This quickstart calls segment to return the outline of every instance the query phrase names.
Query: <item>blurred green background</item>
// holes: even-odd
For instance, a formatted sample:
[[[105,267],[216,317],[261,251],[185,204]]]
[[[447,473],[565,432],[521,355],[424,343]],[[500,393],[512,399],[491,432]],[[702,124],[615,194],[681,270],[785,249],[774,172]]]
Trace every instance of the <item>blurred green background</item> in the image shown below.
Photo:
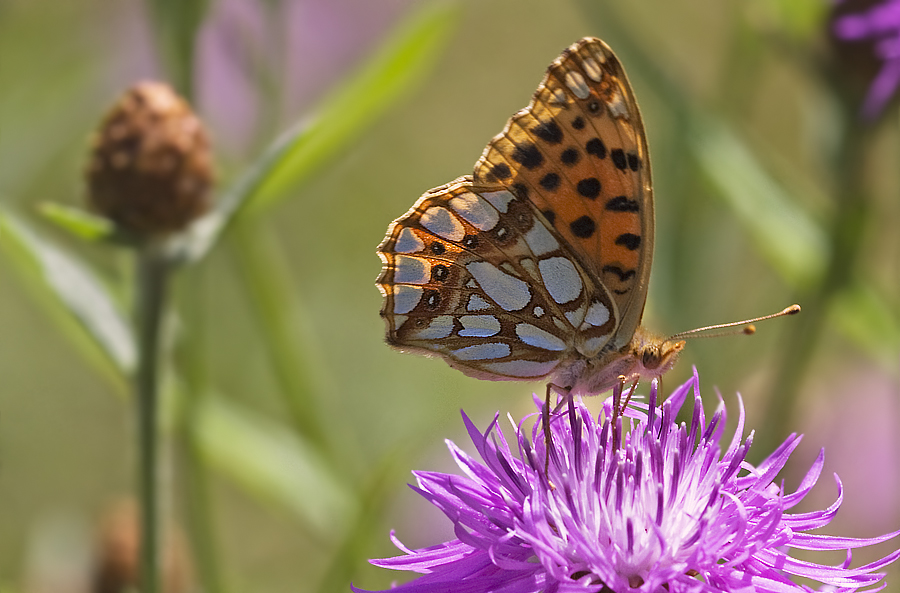
[[[247,171],[276,137],[299,122],[309,125],[289,156],[270,172],[204,261],[179,271],[174,287],[166,404],[168,510],[194,547],[194,576],[208,591],[326,591],[386,587],[397,575],[365,565],[365,558],[392,555],[390,528],[410,547],[428,546],[452,536],[436,511],[407,488],[411,469],[451,469],[443,438],[464,442],[460,408],[484,428],[497,410],[518,417],[531,410],[532,384],[476,382],[438,361],[393,352],[383,342],[375,249],[388,225],[428,189],[469,172],[486,144],[531,97],[547,66],[563,48],[585,35],[601,37],[616,50],[630,77],[643,112],[653,158],[658,237],[645,325],[663,334],[760,315],[800,302],[803,315],[761,325],[757,336],[692,341],[664,384],[670,390],[698,367],[709,407],[719,389],[733,411],[740,391],[756,434],[755,461],[793,430],[807,435],[784,480],[792,490],[822,446],[827,467],[806,509],[827,507],[836,495],[831,473],[838,472],[846,488],[843,510],[827,532],[867,538],[900,527],[898,415],[900,348],[900,141],[894,107],[877,125],[860,123],[825,34],[826,1],[766,0],[744,3],[691,0],[600,1],[222,0],[187,2],[0,0],[0,240],[0,590],[28,593],[87,592],[99,523],[134,486],[134,424],[126,375],[71,315],[19,233],[25,224],[36,242],[84,264],[128,319],[132,260],[127,250],[76,238],[38,212],[44,202],[81,207],[88,137],[119,94],[138,79],[167,79],[191,99],[213,138],[223,194]],[[888,590],[900,590],[895,570]]]

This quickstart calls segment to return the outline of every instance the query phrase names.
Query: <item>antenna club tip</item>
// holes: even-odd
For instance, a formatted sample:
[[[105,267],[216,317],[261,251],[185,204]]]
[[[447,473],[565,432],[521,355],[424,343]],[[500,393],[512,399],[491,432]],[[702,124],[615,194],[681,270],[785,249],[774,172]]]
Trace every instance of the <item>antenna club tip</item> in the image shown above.
[[[793,315],[798,313],[802,310],[799,304],[794,304],[784,309],[783,314],[788,315]]]
[[[750,324],[743,328],[743,331],[742,329],[744,335],[752,335],[756,333],[756,326],[752,324]]]

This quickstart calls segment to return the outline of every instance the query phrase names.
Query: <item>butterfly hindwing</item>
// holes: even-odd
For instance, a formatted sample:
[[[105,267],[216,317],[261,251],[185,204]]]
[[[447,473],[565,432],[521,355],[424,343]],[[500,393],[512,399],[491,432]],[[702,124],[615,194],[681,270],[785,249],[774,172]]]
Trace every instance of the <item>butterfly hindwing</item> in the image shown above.
[[[388,323],[387,341],[400,348],[435,353],[471,376],[493,379],[519,379],[544,377],[552,372],[561,361],[577,349],[596,348],[607,341],[616,325],[611,298],[604,289],[597,290],[588,273],[568,256],[563,240],[529,200],[524,200],[501,185],[485,186],[474,184],[468,177],[422,195],[410,211],[393,223],[379,251],[385,266],[377,282],[386,299],[382,313]]]

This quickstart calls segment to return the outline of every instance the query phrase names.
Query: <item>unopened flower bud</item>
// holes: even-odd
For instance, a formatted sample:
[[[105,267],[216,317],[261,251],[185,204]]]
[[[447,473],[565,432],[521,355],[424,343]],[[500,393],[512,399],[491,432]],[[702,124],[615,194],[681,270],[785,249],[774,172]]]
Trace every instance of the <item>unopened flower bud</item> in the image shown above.
[[[141,236],[162,235],[183,229],[208,209],[213,176],[209,142],[204,127],[185,100],[180,97],[166,84],[154,82],[141,82],[128,90],[105,117],[93,140],[90,160],[86,172],[90,203],[99,213],[115,222],[123,229]]]
[[[91,593],[123,593],[136,590],[140,583],[140,530],[137,504],[130,500],[123,500],[112,506],[103,519],[98,539],[97,556],[91,589]],[[193,589],[193,574],[183,533],[173,526],[169,526],[168,537],[164,538],[162,560],[162,593],[186,593]]]

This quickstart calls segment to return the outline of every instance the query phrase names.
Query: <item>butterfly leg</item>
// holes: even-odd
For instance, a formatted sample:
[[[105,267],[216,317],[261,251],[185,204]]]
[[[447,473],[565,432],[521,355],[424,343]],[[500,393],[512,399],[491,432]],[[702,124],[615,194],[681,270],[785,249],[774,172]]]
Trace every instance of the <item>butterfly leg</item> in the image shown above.
[[[545,475],[548,475],[549,465],[550,450],[552,443],[552,438],[550,430],[550,422],[553,415],[557,414],[565,403],[572,401],[571,392],[570,388],[561,387],[552,383],[547,383],[545,404],[542,409],[542,421],[545,440]],[[551,394],[554,390],[563,397],[562,401],[550,412]]]
[[[613,400],[612,405],[612,416],[611,423],[614,427],[617,419],[620,414],[621,395],[627,378],[623,375],[619,375],[617,379],[617,383],[614,385],[612,395]]]
[[[628,404],[633,395],[639,380],[639,378],[633,381],[623,404],[622,397],[627,379],[624,375],[619,375],[617,382],[613,388],[612,417],[613,442],[616,449],[622,444],[622,436],[620,433],[620,424],[617,422],[618,418],[623,417]]]
[[[621,407],[618,413],[619,416],[624,416],[624,413],[635,391],[637,385],[639,381],[639,378],[636,378],[632,383],[624,402]],[[620,389],[624,387],[625,379],[624,375],[619,377],[620,383]]]
[[[548,473],[549,467],[549,452],[551,443],[550,424],[550,404],[552,384],[547,383],[545,404],[542,410],[542,420],[545,444],[545,477]]]

